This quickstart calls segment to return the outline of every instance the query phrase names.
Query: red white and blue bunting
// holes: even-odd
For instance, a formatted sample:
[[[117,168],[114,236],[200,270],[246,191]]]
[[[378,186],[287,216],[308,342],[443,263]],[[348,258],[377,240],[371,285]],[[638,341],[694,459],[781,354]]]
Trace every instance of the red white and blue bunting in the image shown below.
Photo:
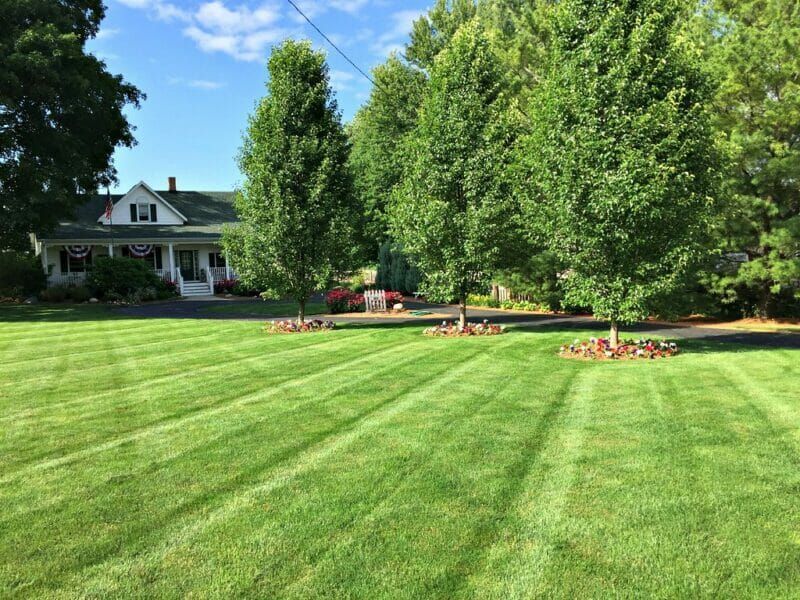
[[[153,244],[130,244],[128,247],[131,255],[138,258],[143,258],[150,254],[153,250]]]
[[[85,245],[68,245],[64,246],[65,250],[69,256],[75,259],[82,259],[87,257],[91,250],[91,246]]]

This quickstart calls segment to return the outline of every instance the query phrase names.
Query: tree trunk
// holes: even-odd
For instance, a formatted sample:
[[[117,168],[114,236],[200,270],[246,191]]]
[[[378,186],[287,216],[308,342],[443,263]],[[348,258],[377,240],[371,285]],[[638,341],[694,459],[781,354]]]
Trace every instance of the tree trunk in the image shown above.
[[[616,321],[612,320],[610,325],[609,344],[612,349],[616,349],[619,344],[619,332],[618,325]]]
[[[297,321],[298,325],[303,325],[305,318],[305,311],[306,299],[302,299],[298,301],[299,307]]]
[[[466,326],[467,322],[466,313],[466,297],[461,297],[459,300],[459,326],[461,330]]]
[[[771,289],[769,282],[767,282],[762,285],[761,299],[760,306],[760,317],[765,318],[765,319],[770,317],[771,299],[772,296]]]

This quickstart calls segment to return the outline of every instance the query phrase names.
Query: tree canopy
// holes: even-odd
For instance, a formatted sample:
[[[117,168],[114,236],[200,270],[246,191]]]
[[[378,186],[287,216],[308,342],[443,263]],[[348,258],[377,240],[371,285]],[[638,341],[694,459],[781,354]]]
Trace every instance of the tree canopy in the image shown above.
[[[303,322],[305,302],[313,292],[327,285],[331,278],[349,268],[355,255],[353,236],[358,214],[347,164],[349,148],[329,82],[328,68],[323,54],[312,50],[310,43],[288,40],[274,49],[269,60],[269,81],[266,94],[250,119],[240,156],[240,166],[246,180],[234,203],[241,223],[224,231],[223,245],[242,280],[249,285],[265,288],[275,294],[294,298],[299,304],[298,322]]]
[[[101,0],[18,0],[0,2],[0,164],[0,248],[22,248],[28,245],[27,233],[44,232],[70,216],[77,204],[83,201],[77,193],[92,191],[115,180],[112,156],[116,146],[134,145],[133,129],[122,111],[127,104],[137,106],[144,96],[137,88],[123,80],[122,76],[109,73],[104,62],[86,51],[86,42],[96,35],[105,12]]]
[[[510,116],[501,66],[479,24],[474,21],[461,27],[446,47],[435,59],[416,128],[408,138],[406,171],[393,199],[390,211],[393,234],[424,275],[423,291],[433,298],[445,299],[458,298],[461,306],[461,323],[466,322],[466,294],[485,288],[492,269],[503,256],[505,240],[512,236],[515,208],[507,179],[517,125]]]
[[[402,150],[404,139],[415,126],[427,77],[417,69],[401,62],[398,57],[393,55],[385,63],[373,69],[373,76],[377,84],[372,90],[369,100],[357,113],[349,129],[352,146],[350,161],[357,193],[363,206],[363,235],[367,256],[373,258],[377,255],[378,247],[386,240],[388,228],[385,212],[394,187],[400,181],[403,169]]]
[[[720,83],[715,99],[715,127],[721,136],[731,165],[725,181],[725,209],[722,214],[720,247],[725,252],[746,253],[748,260],[741,264],[728,264],[710,274],[712,288],[724,303],[745,305],[747,311],[765,316],[784,315],[800,307],[800,184],[800,56],[797,51],[800,41],[800,11],[796,2],[789,0],[720,0],[710,4],[704,12],[706,38],[708,50],[707,61]]]
[[[529,219],[541,241],[569,268],[564,281],[569,302],[590,306],[598,317],[612,321],[612,344],[616,344],[617,324],[647,317],[656,300],[679,284],[682,273],[702,254],[715,194],[716,155],[707,107],[711,87],[677,35],[678,2],[646,0],[567,0],[558,6],[550,68],[544,81],[535,91],[529,109],[533,128],[524,145],[520,185]]]

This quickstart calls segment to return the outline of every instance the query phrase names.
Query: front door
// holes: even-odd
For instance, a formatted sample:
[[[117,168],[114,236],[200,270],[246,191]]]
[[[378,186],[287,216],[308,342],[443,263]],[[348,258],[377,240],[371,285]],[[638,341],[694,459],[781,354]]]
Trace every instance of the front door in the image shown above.
[[[179,266],[182,278],[185,280],[194,281],[199,280],[199,276],[197,266],[196,255],[195,251],[189,250],[180,250],[178,258]]]

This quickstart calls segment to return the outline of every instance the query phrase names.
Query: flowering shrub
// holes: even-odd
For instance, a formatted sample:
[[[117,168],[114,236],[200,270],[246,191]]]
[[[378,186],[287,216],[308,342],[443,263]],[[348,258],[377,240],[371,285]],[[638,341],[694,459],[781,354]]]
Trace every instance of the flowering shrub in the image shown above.
[[[300,325],[295,321],[290,321],[286,320],[280,321],[272,321],[265,323],[262,330],[266,333],[271,334],[305,333],[312,332],[320,332],[333,330],[335,327],[335,323],[331,321],[324,321],[316,319],[307,321]]]
[[[363,294],[359,294],[347,289],[336,289],[329,291],[326,295],[326,303],[331,314],[350,312],[359,312],[364,310],[364,298]]]
[[[561,346],[559,354],[565,357],[591,359],[649,359],[666,358],[674,355],[679,352],[677,344],[673,342],[648,340],[643,339],[635,340],[622,340],[615,350],[611,348],[607,339],[599,338],[590,338],[587,343],[577,339],[571,344]]]
[[[423,333],[428,336],[447,337],[472,336],[485,336],[502,334],[506,331],[503,326],[489,323],[487,319],[478,324],[468,323],[462,328],[456,323],[444,321],[441,324],[425,329]]]
[[[398,291],[384,291],[387,308],[391,309],[394,304],[402,303],[404,299],[403,294]]]
[[[364,295],[360,293],[356,293],[348,289],[335,289],[330,291],[326,295],[326,303],[330,312],[333,314],[349,312],[363,312],[365,309],[365,302]],[[384,291],[387,308],[391,309],[392,305],[403,302],[403,295],[399,292],[395,291]]]
[[[219,280],[214,280],[214,294],[223,294],[232,293],[233,290],[237,283],[237,279],[223,279]]]
[[[551,307],[546,304],[537,303],[526,301],[520,301],[506,300],[501,303],[501,308],[509,310],[526,311],[530,311],[551,312]]]

